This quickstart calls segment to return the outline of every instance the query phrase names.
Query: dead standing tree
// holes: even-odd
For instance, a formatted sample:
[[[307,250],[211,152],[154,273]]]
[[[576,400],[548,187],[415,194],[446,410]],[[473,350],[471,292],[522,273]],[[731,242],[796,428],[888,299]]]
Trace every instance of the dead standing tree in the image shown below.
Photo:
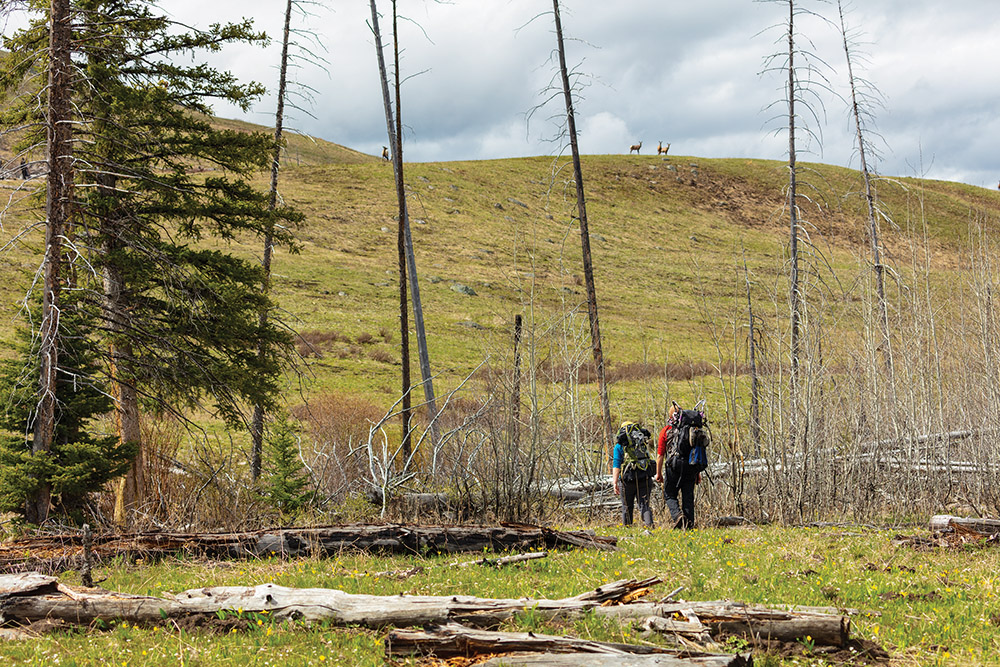
[[[885,285],[885,267],[883,263],[883,252],[880,239],[879,218],[886,216],[879,208],[872,172],[869,167],[870,146],[864,132],[864,119],[871,113],[864,101],[871,96],[863,95],[859,87],[863,82],[855,77],[853,64],[856,58],[848,34],[841,0],[838,0],[839,25],[846,59],[850,96],[850,108],[856,132],[856,140],[864,189],[868,227],[868,236],[872,266],[874,270],[876,295],[878,312],[878,324],[881,341],[879,346],[888,375],[890,387],[894,387],[894,366],[893,362]]]
[[[566,107],[567,127],[572,154],[577,200],[577,206],[581,237],[582,251],[594,361],[598,380],[604,430],[604,447],[606,459],[610,462],[609,448],[612,441],[612,431],[609,401],[599,322],[588,222],[581,164],[577,138],[571,86],[566,61],[562,27],[558,0],[553,0],[553,10],[562,87]]]
[[[287,0],[284,19],[282,49],[279,71],[279,80],[274,135],[274,143],[270,175],[269,209],[273,211],[277,207],[278,183],[283,135],[284,111],[287,82],[287,72],[290,26],[294,0]],[[261,472],[264,424],[264,408],[261,403],[255,404],[250,431],[252,441],[251,474],[252,480],[257,480]],[[266,295],[270,290],[271,267],[274,241],[273,236],[273,223],[269,223],[265,233],[262,263],[264,274],[263,289]],[[257,350],[258,358],[263,358],[267,353],[266,344],[261,340]],[[269,315],[265,308],[260,314],[261,328],[266,327]]]
[[[402,233],[406,259],[406,275],[400,274],[400,282],[408,279],[412,302],[422,380],[430,424],[431,437],[434,448],[438,446],[437,412],[427,344],[409,220],[403,170],[401,137],[398,129],[402,127],[399,119],[398,37],[394,37],[397,66],[396,85],[397,121],[394,117],[378,19],[378,12],[375,0],[370,0],[372,16],[371,28],[373,32],[377,55],[387,128],[399,208],[399,223]],[[409,395],[408,383],[402,394]],[[393,14],[395,22],[395,2],[393,2]],[[403,287],[399,291],[403,299]],[[409,433],[411,429],[407,428],[404,432]]]

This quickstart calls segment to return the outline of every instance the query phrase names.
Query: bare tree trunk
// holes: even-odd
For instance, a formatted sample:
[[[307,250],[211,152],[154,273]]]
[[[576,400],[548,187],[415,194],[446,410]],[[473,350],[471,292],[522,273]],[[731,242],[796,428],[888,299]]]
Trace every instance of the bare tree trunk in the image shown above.
[[[73,170],[71,115],[71,17],[69,0],[51,0],[48,91],[47,146],[48,175],[46,197],[46,224],[43,289],[39,355],[40,359],[39,398],[35,419],[32,449],[33,455],[41,455],[51,450],[55,432],[57,406],[56,389],[60,347],[59,332],[61,245],[64,230],[69,223]],[[34,497],[27,502],[26,517],[30,523],[42,523],[47,517],[50,506],[50,486],[43,481]]]
[[[581,164],[578,145],[571,91],[566,60],[558,0],[553,0],[553,8],[561,77],[566,107],[568,132],[571,146],[577,195],[577,206],[580,225],[583,260],[593,352],[598,379],[604,431],[604,444],[605,456],[610,469],[610,448],[612,440],[612,429],[604,360],[602,348],[588,224]]]
[[[294,0],[287,0],[284,25],[274,136],[274,144],[270,177],[269,210],[274,211],[277,206],[278,183],[283,134],[283,120],[287,81],[287,69],[291,14]],[[264,422],[264,406],[258,403],[254,407],[251,429],[252,446],[251,467],[251,477],[255,482],[261,474]],[[273,252],[273,223],[269,223],[269,228],[265,235],[262,262],[264,277],[263,289],[266,295],[270,290],[271,268]],[[259,320],[261,328],[266,327],[269,315],[266,308],[261,311]],[[266,356],[266,344],[261,341],[258,345],[258,359]]]
[[[751,438],[754,445],[754,456],[760,456],[762,450],[760,420],[760,395],[759,378],[756,355],[756,323],[753,308],[753,302],[751,292],[751,285],[744,251],[743,261],[745,278],[749,324],[748,343],[748,360],[751,377],[751,411],[750,418]]]
[[[520,451],[520,401],[521,379],[521,350],[523,330],[523,318],[518,313],[515,317],[514,336],[514,367],[513,388],[511,402],[511,430],[512,440],[515,450]]]
[[[861,116],[857,95],[856,82],[853,71],[853,61],[847,35],[842,6],[842,2],[838,0],[838,8],[841,31],[847,64],[851,98],[851,110],[854,119],[861,171],[864,183],[869,232],[869,242],[876,282],[876,294],[878,302],[878,318],[882,341],[880,346],[884,362],[889,375],[890,386],[894,386],[893,380],[894,375],[884,278],[884,268],[882,257],[876,208],[876,197],[867,160],[866,144],[863,134]]]
[[[403,228],[408,274],[413,310],[422,380],[429,417],[432,443],[435,448],[439,442],[437,420],[438,416],[429,359],[424,322],[408,215],[402,159],[401,139],[394,122],[386,68],[378,20],[378,13],[375,0],[370,0],[372,15],[372,27],[376,48],[382,89],[388,136],[392,152],[392,158],[399,209],[399,221]],[[398,52],[398,39],[395,46]]]
[[[400,415],[402,428],[402,448],[404,459],[409,459],[412,453],[411,430],[411,394],[408,305],[407,290],[407,229],[404,223],[404,209],[400,207],[397,240],[400,306],[401,368],[402,402]],[[396,4],[396,0],[393,0],[393,22],[395,77],[396,136],[400,138],[402,133],[401,114],[401,92],[398,30]],[[398,151],[402,165],[402,144],[399,140],[393,151]],[[433,442],[438,442],[434,435],[437,430],[432,430]]]
[[[790,244],[789,248],[791,265],[789,294],[791,317],[792,402],[796,402],[796,385],[798,378],[800,355],[801,300],[799,279],[797,184],[797,173],[795,133],[795,117],[796,85],[794,63],[795,48],[794,43],[794,25],[795,9],[794,0],[789,0],[788,39],[788,115],[789,157],[788,161],[789,177],[788,201],[790,220]]]

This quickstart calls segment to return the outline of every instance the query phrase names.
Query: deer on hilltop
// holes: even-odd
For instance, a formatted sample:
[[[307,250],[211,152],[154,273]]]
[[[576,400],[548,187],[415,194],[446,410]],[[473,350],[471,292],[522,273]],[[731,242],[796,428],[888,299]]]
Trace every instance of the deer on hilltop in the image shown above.
[[[382,154],[382,158],[387,161],[391,160],[390,159],[388,148],[389,147],[383,146]]]
[[[630,155],[632,151],[635,151],[637,155],[639,153],[642,145],[642,141],[641,141],[637,144],[635,144],[630,147]]]
[[[668,152],[671,145],[669,142],[664,148],[661,140],[657,148],[657,154],[659,155],[661,154],[666,155]]]

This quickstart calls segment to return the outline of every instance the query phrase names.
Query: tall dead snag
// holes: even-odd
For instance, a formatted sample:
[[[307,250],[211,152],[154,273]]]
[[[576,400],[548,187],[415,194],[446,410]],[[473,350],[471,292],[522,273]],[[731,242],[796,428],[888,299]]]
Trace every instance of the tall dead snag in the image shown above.
[[[70,219],[73,171],[73,157],[71,115],[71,16],[69,0],[51,0],[50,9],[48,93],[46,125],[48,173],[46,195],[46,228],[43,267],[44,275],[40,332],[40,364],[39,393],[32,451],[33,456],[43,456],[51,450],[57,417],[56,388],[59,360],[60,271],[62,260],[62,239]],[[33,498],[28,501],[26,517],[30,523],[42,523],[47,517],[50,505],[50,490],[48,484],[42,484]]]
[[[411,427],[412,408],[411,403],[411,390],[407,285],[407,227],[404,223],[403,211],[400,211],[397,236],[397,246],[399,285],[401,372],[401,382],[402,400],[400,416],[402,424],[402,450],[404,458],[409,459],[412,452]],[[393,0],[393,31],[396,120],[396,136],[400,138],[402,133],[401,112],[401,92],[398,23],[396,0]],[[400,140],[395,148],[398,153],[402,165],[402,144]]]
[[[797,155],[795,138],[796,120],[795,106],[797,94],[794,59],[795,55],[795,40],[794,21],[796,12],[794,0],[788,0],[789,11],[787,39],[788,43],[788,74],[787,93],[788,115],[788,171],[789,175],[788,200],[790,227],[789,253],[791,264],[790,268],[789,295],[790,312],[792,381],[793,385],[792,400],[796,400],[796,384],[798,377],[800,358],[801,297],[799,282],[799,263],[798,236],[799,226],[797,200]]]
[[[838,0],[838,13],[846,60],[850,92],[850,105],[855,127],[861,174],[863,178],[868,228],[869,245],[874,272],[878,315],[878,324],[881,336],[880,350],[889,376],[890,386],[894,386],[894,374],[884,275],[885,269],[883,262],[878,220],[877,198],[868,160],[868,143],[864,131],[862,104],[859,99],[858,80],[855,76],[853,68],[854,58],[844,17],[842,2]]]
[[[577,197],[577,205],[582,247],[582,251],[593,352],[598,381],[604,430],[604,444],[605,456],[610,469],[610,448],[612,440],[612,431],[608,392],[602,346],[591,251],[586,203],[575,121],[572,94],[566,61],[562,28],[558,0],[553,0],[553,8],[560,72],[566,108],[567,126],[572,154]]]
[[[429,418],[432,443],[436,448],[439,442],[437,422],[438,416],[432,378],[421,302],[408,211],[403,171],[401,135],[396,129],[401,127],[401,121],[394,121],[394,117],[378,19],[378,13],[375,0],[370,0],[372,16],[372,28],[376,49],[382,90],[388,137],[391,148],[400,224],[405,248],[407,272],[413,311],[422,381]],[[394,36],[396,59],[396,95],[398,116],[399,91],[398,38]],[[394,22],[395,18],[395,2],[393,2]],[[400,274],[401,281],[407,278]]]
[[[284,20],[282,49],[279,70],[279,80],[274,135],[274,143],[270,173],[269,208],[273,212],[277,206],[280,160],[283,137],[284,112],[287,83],[288,52],[292,9],[294,0],[287,0]],[[258,402],[254,407],[250,432],[252,441],[251,466],[251,477],[255,482],[261,474],[264,422],[264,406]],[[273,219],[267,225],[265,232],[262,265],[264,275],[262,289],[266,296],[270,291],[271,269],[274,242]],[[258,344],[257,355],[262,361],[267,353],[266,342],[262,340]],[[260,312],[260,325],[262,329],[267,326],[269,314],[266,308]]]

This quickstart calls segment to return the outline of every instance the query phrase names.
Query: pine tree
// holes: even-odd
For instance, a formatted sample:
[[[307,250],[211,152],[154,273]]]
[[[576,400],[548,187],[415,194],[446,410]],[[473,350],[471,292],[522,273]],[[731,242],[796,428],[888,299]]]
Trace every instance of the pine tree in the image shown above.
[[[0,439],[0,511],[22,511],[43,485],[50,490],[54,506],[64,514],[73,515],[81,508],[87,494],[126,470],[135,448],[123,444],[115,437],[93,435],[94,419],[110,411],[112,401],[100,388],[84,379],[93,375],[100,363],[100,356],[93,341],[83,334],[95,319],[81,312],[78,303],[63,301],[60,366],[55,395],[58,415],[51,449],[43,455],[32,453],[36,416],[35,381],[39,372],[38,338],[21,329],[16,344],[17,358],[0,363],[0,400],[5,409],[0,414],[0,425],[6,432]]]
[[[100,315],[94,334],[108,351],[102,376],[115,398],[122,442],[139,442],[139,403],[180,414],[192,407],[208,406],[231,426],[243,425],[247,407],[256,403],[269,408],[275,405],[278,378],[291,349],[290,337],[278,321],[260,322],[258,314],[272,306],[262,288],[264,279],[260,266],[222,251],[198,248],[197,241],[208,235],[225,240],[271,232],[275,243],[291,244],[290,227],[301,217],[291,208],[269,209],[266,194],[250,186],[249,177],[268,167],[273,139],[265,134],[216,129],[210,122],[208,101],[218,98],[245,108],[263,91],[259,84],[244,84],[187,56],[235,42],[261,43],[266,39],[247,22],[213,26],[206,31],[183,28],[157,13],[150,0],[74,0],[72,49],[77,66],[73,86],[76,173],[74,234],[79,261],[87,266],[77,287],[86,306]],[[6,87],[38,67],[32,57],[44,35],[45,7],[38,2],[41,18],[6,42]],[[141,491],[141,447],[122,495],[125,509]],[[31,127],[36,120],[29,100],[22,98],[5,120]],[[37,140],[29,130],[25,141]]]

